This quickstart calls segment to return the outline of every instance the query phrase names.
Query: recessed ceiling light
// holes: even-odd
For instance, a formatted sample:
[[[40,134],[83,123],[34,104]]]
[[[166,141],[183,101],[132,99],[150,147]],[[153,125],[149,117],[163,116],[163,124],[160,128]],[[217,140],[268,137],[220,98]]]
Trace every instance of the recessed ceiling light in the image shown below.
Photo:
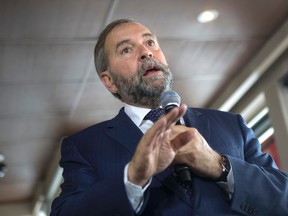
[[[208,11],[203,11],[203,12],[199,14],[197,18],[198,22],[203,23],[211,22],[211,21],[215,20],[218,16],[219,15],[218,11],[214,10],[206,10]]]

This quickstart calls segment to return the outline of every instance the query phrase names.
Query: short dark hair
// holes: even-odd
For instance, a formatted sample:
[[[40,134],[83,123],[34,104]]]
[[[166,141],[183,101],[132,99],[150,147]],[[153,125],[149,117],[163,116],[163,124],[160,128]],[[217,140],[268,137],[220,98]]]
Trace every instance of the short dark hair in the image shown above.
[[[99,36],[94,50],[94,61],[96,69],[97,72],[99,76],[104,71],[108,69],[108,57],[106,53],[104,47],[107,36],[115,27],[121,24],[126,23],[137,23],[137,22],[131,19],[119,19],[112,22],[106,26]]]

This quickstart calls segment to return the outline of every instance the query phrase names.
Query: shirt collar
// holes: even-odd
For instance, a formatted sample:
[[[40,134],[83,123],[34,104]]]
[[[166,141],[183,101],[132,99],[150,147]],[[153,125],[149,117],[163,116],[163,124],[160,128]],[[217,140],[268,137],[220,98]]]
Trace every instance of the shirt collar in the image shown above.
[[[143,120],[143,119],[151,109],[139,107],[134,106],[130,105],[129,105],[125,103],[124,106],[124,110],[125,112],[138,127],[140,126]]]

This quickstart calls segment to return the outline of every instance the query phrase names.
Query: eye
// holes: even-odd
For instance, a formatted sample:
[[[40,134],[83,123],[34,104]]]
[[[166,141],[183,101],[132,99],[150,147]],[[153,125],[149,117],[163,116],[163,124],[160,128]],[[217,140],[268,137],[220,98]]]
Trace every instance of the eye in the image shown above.
[[[152,40],[149,40],[145,43],[149,46],[154,46],[156,44],[154,40],[150,39]]]
[[[126,47],[121,50],[121,54],[127,54],[131,52],[133,50],[131,48],[127,47]]]

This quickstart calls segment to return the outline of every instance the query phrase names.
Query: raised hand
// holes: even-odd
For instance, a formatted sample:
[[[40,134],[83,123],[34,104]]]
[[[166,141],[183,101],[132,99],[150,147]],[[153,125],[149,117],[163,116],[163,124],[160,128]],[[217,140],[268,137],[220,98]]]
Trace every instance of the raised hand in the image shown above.
[[[171,135],[172,138],[179,135],[189,131],[190,136],[191,140],[178,150],[173,163],[176,164],[185,164],[190,167],[193,172],[199,176],[208,178],[215,179],[219,178],[222,172],[222,168],[219,162],[221,158],[221,156],[209,146],[207,142],[204,138],[199,132],[196,128],[191,128],[184,126],[177,125],[173,127]]]
[[[186,105],[182,105],[178,108],[175,108],[170,112],[155,123],[144,135],[140,141],[138,145],[135,153],[129,163],[128,173],[128,177],[129,181],[135,184],[140,186],[144,186],[152,176],[162,171],[168,167],[174,159],[177,152],[181,147],[191,140],[190,131],[185,131],[171,139],[171,127],[175,125],[179,118],[183,116],[186,111],[187,107]]]

